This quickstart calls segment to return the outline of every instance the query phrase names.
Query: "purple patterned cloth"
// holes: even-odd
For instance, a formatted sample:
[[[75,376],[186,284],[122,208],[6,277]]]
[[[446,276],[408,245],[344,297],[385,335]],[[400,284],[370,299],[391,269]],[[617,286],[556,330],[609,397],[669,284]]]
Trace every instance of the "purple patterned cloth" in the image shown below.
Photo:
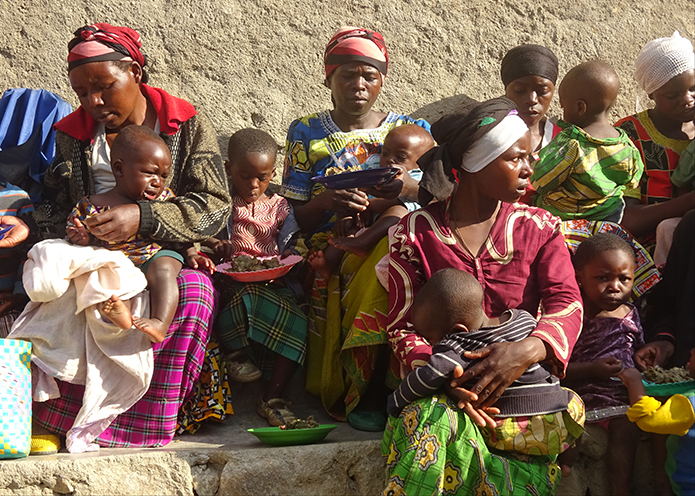
[[[214,312],[215,298],[212,281],[206,273],[185,268],[180,273],[177,280],[179,287],[179,302],[173,322],[164,341],[153,344],[154,358],[154,374],[149,388],[144,397],[126,412],[118,416],[110,426],[94,441],[102,447],[154,447],[166,445],[172,440],[176,429],[178,412],[183,402],[194,393],[203,362]],[[47,402],[34,404],[34,420],[51,432],[64,436],[72,426],[82,403],[84,387],[58,381],[61,397]]]
[[[625,318],[598,317],[593,319],[585,319],[581,333],[570,358],[570,363],[586,363],[594,361],[600,358],[614,357],[622,361],[625,367],[634,367],[633,355],[644,343],[643,333],[638,313],[634,306],[627,304],[632,309]],[[580,395],[585,404],[587,413],[587,420],[590,416],[588,412],[614,407],[629,405],[627,390],[620,381],[608,380],[600,381],[594,380],[590,382],[584,381],[563,381],[563,385],[573,390]]]

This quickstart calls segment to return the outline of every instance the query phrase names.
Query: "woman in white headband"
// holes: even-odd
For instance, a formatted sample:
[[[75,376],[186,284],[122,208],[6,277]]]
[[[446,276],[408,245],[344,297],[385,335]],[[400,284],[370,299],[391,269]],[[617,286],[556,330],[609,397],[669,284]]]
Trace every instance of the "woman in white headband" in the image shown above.
[[[561,378],[581,326],[582,306],[568,250],[559,227],[561,221],[544,210],[516,203],[525,191],[532,170],[528,159],[531,152],[531,136],[514,103],[505,97],[482,103],[466,114],[446,116],[432,126],[432,135],[440,145],[417,161],[424,172],[419,203],[427,206],[404,217],[396,228],[390,250],[388,335],[395,355],[409,371],[426,363],[433,349],[412,330],[411,303],[422,286],[437,270],[452,267],[474,274],[484,289],[484,307],[488,317],[496,317],[515,307],[537,315],[541,298],[543,302],[542,315],[530,337],[515,343],[497,343],[465,356],[482,359],[464,373],[463,380],[478,380],[470,391],[460,387],[446,391],[449,397],[437,395],[410,404],[398,418],[390,417],[382,447],[389,459],[387,488],[383,493],[422,494],[436,493],[441,480],[453,495],[483,492],[520,494],[532,485],[539,494],[554,494],[559,467],[547,457],[531,456],[527,461],[491,455],[476,425],[494,424],[487,414],[505,389],[531,365],[543,361]],[[441,201],[429,203],[433,196]]]
[[[658,224],[666,219],[680,217],[689,210],[695,208],[695,192],[678,196],[671,179],[680,155],[695,136],[695,56],[692,43],[675,32],[671,37],[655,39],[647,43],[637,57],[635,76],[639,85],[654,103],[654,108],[621,119],[615,125],[625,130],[640,151],[645,167],[641,188],[625,192],[626,207],[622,225],[638,238],[650,237],[654,234]]]

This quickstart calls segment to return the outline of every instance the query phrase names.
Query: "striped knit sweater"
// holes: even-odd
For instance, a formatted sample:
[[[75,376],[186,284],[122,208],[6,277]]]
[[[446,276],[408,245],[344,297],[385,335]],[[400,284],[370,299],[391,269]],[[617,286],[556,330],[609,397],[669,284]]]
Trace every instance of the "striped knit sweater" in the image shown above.
[[[172,163],[166,186],[174,192],[175,198],[165,201],[139,202],[140,220],[138,234],[156,241],[171,242],[197,242],[213,237],[224,228],[231,211],[231,198],[214,128],[209,120],[198,112],[187,102],[169,95],[162,90],[143,86],[143,92],[155,105],[162,128],[161,136],[171,152]],[[44,177],[44,201],[36,207],[33,217],[40,238],[64,237],[67,217],[76,203],[82,198],[95,194],[91,170],[92,143],[90,126],[95,122],[80,109],[63,120],[71,119],[72,128],[66,132],[59,129],[56,134],[56,158]],[[176,121],[176,112],[186,117]],[[187,110],[185,114],[179,108]]]
[[[537,322],[529,313],[523,310],[513,309],[504,313],[511,317],[505,322],[497,326],[485,327],[473,332],[461,332],[448,335],[433,347],[429,363],[412,371],[401,383],[398,389],[389,396],[387,406],[388,414],[396,417],[407,404],[431,395],[449,380],[451,373],[458,364],[465,369],[477,362],[463,357],[464,351],[472,351],[498,342],[515,342],[524,339],[535,329]],[[494,406],[500,409],[499,417],[531,416],[557,412],[565,410],[571,397],[569,392],[561,388],[558,379],[538,364],[533,364],[513,383],[508,387]],[[476,378],[462,386],[470,388],[477,382]]]

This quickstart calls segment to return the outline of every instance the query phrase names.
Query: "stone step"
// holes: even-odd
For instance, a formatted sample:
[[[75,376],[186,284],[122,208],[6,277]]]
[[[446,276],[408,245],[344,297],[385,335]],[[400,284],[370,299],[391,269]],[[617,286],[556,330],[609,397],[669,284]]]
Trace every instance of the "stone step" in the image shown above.
[[[383,490],[385,469],[380,452],[381,433],[372,433],[355,430],[346,423],[337,422],[325,413],[318,399],[303,391],[303,379],[299,373],[288,389],[288,395],[294,402],[293,411],[302,419],[312,414],[321,424],[334,423],[338,425],[323,442],[311,445],[290,447],[269,447],[259,442],[247,429],[268,426],[255,412],[256,401],[263,388],[263,382],[233,385],[235,415],[223,423],[206,422],[195,435],[184,434],[165,447],[149,449],[103,449],[93,453],[76,454],[62,453],[0,462],[0,495],[70,494],[81,495],[155,495],[166,494],[187,496],[240,495],[378,495]],[[603,428],[593,425],[586,432],[581,449],[581,454],[572,476],[560,484],[558,496],[608,495],[610,475],[606,463],[607,434]],[[635,471],[635,496],[647,496],[655,494],[649,442],[644,434],[638,450]]]

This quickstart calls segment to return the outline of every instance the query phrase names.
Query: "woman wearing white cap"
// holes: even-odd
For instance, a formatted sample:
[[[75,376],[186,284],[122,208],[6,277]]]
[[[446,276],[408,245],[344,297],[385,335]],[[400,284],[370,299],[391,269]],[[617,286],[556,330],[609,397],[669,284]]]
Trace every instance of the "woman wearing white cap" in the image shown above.
[[[615,125],[626,131],[641,153],[646,172],[643,176],[641,190],[626,191],[626,207],[622,223],[634,236],[641,238],[653,234],[658,224],[663,220],[682,216],[689,210],[695,208],[695,192],[676,197],[671,181],[671,176],[678,162],[679,156],[695,136],[695,56],[692,43],[675,32],[671,37],[655,39],[647,43],[637,57],[635,76],[639,85],[654,102],[656,107],[619,120]]]

